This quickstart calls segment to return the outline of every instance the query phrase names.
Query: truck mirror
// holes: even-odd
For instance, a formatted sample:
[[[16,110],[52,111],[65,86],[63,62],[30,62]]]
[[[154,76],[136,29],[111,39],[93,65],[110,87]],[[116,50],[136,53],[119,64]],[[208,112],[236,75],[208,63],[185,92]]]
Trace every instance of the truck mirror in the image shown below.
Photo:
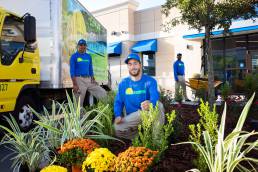
[[[35,17],[34,17],[30,15],[26,15],[24,18],[24,40],[28,43],[32,43],[36,41],[36,21]]]

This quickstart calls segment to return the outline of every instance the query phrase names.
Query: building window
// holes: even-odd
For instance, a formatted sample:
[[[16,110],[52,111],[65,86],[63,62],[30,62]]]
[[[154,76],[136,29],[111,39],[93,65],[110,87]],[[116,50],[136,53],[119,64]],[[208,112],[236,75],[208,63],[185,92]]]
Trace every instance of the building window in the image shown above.
[[[147,75],[154,76],[155,76],[155,53],[153,52],[143,52],[142,55],[142,61],[143,73]]]
[[[238,83],[243,82],[244,77],[249,73],[257,74],[258,70],[257,71],[258,65],[258,33],[253,33],[255,34],[239,35],[212,39],[211,42],[212,54],[214,61],[214,76],[219,79],[223,81],[228,81],[233,87],[233,89],[237,87]],[[207,67],[207,62],[206,65]]]

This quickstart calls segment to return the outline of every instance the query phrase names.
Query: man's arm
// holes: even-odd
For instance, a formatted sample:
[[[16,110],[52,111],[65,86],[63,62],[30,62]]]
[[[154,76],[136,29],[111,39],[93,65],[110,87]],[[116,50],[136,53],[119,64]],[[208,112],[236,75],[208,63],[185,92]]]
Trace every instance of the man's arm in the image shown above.
[[[89,75],[92,77],[94,77],[93,66],[92,62],[92,58],[90,54],[89,57],[89,62],[90,60],[89,65]]]
[[[178,68],[177,70],[178,66],[177,62],[175,62],[173,66],[174,73],[174,77],[175,81],[178,81],[178,75],[177,77]]]
[[[73,88],[74,92],[78,92],[79,91],[79,87],[78,87],[75,75],[75,58],[73,54],[70,59],[70,75],[72,80],[73,86]]]
[[[150,85],[149,89],[150,97],[150,102],[154,105],[152,106],[156,106],[156,104],[159,99],[159,94],[157,84],[157,82],[154,78],[152,82]]]
[[[92,58],[90,54],[89,57],[90,57],[89,60],[90,58],[89,69],[89,76],[91,76],[91,81],[92,83],[96,83],[93,70]]]
[[[149,86],[148,90],[147,88],[145,89],[149,92],[150,98],[150,100],[145,100],[145,101],[141,103],[141,109],[144,110],[149,110],[150,104],[151,102],[154,108],[155,107],[157,103],[157,102],[159,99],[159,93],[157,87],[157,83],[155,79],[153,79],[149,85]]]
[[[121,117],[124,105],[124,103],[122,97],[123,96],[122,93],[121,85],[120,83],[118,90],[116,97],[115,96],[114,106],[115,122],[117,124],[121,123],[122,121],[122,117]]]

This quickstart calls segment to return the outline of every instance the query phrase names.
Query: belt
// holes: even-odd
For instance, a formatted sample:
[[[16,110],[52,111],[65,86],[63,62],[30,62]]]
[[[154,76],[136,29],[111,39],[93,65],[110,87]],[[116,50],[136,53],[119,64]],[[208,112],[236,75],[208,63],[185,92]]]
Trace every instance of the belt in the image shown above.
[[[76,77],[89,78],[92,76],[82,75],[78,75],[80,76],[76,76]]]

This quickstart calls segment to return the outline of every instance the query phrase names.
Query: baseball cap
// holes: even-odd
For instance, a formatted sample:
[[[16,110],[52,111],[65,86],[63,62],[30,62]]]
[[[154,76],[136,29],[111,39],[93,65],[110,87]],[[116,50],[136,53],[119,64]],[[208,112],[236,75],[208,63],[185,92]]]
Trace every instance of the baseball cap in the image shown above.
[[[78,42],[78,45],[87,45],[86,41],[84,39],[80,39]]]
[[[128,61],[132,59],[134,59],[140,62],[142,62],[140,60],[140,56],[139,58],[138,54],[132,53],[130,54],[129,54],[125,60],[125,63],[128,64]]]

